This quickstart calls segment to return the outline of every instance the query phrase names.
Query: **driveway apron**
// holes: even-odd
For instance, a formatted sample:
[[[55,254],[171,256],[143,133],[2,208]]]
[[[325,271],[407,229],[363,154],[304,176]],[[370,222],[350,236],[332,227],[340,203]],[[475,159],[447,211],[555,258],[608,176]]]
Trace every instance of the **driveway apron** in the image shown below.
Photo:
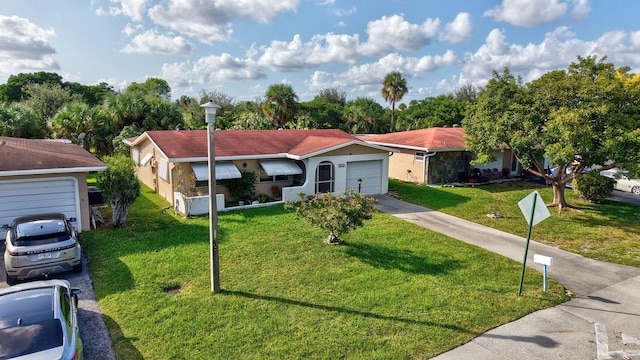
[[[513,322],[503,325],[477,337],[468,343],[435,357],[440,360],[457,359],[598,359],[640,359],[640,268],[608,263],[590,259],[546,245],[531,240],[527,260],[527,266],[541,272],[543,267],[532,260],[535,254],[553,257],[553,265],[548,268],[548,276],[552,277],[576,295],[572,300],[556,307],[535,312]],[[408,221],[451,237],[486,249],[522,263],[526,244],[526,239],[423,207],[408,203],[387,195],[376,196],[379,210]]]

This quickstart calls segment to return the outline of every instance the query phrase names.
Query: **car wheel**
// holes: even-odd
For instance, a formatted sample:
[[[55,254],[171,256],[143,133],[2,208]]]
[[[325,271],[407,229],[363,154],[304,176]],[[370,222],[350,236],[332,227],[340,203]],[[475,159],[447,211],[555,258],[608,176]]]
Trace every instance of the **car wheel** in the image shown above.
[[[6,274],[6,281],[9,286],[11,286],[16,285],[18,281],[17,282],[17,277],[13,276],[8,276],[10,275]]]
[[[631,192],[637,195],[640,195],[640,186],[634,186],[631,191],[633,191]]]
[[[81,261],[78,265],[72,267],[72,272],[77,273],[78,273],[82,272],[83,268],[82,263]]]

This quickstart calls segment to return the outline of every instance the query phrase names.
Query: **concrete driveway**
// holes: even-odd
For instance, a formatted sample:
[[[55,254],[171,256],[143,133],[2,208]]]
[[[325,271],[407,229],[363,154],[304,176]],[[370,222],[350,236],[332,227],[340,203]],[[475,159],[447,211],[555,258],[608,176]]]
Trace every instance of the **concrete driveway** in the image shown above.
[[[81,293],[78,297],[78,318],[81,338],[83,342],[84,359],[89,360],[116,360],[111,345],[111,341],[105,325],[103,321],[100,309],[96,300],[93,284],[90,276],[86,259],[83,255],[83,271],[80,273],[66,273],[57,275],[55,278],[65,279],[69,281],[72,287],[81,289]],[[4,256],[0,257],[0,287],[7,287],[5,270],[4,269]],[[0,244],[0,250],[4,255],[4,240]]]

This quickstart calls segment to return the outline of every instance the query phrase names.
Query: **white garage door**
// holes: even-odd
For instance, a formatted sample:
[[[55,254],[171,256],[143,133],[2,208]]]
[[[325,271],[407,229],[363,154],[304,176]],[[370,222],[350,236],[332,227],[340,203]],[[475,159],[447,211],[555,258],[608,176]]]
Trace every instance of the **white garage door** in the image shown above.
[[[381,193],[382,166],[382,160],[372,160],[374,161],[369,161],[347,162],[347,189],[352,188],[358,191],[359,186],[358,179],[362,179],[360,186],[361,193],[366,195],[379,194]]]
[[[80,202],[78,198],[78,191],[77,180],[72,177],[57,177],[55,178],[42,178],[23,180],[8,180],[0,181],[0,225],[9,224],[17,217],[28,215],[43,213],[60,212],[65,214],[69,218],[77,218],[77,224],[80,224]],[[0,230],[0,236],[4,237],[6,232]],[[76,225],[79,231],[81,227]]]

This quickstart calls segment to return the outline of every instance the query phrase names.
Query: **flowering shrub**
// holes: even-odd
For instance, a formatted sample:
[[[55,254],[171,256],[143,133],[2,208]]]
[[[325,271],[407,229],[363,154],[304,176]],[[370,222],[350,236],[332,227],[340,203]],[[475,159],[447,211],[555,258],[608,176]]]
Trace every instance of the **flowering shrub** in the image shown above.
[[[367,197],[350,189],[344,193],[334,196],[328,193],[319,193],[314,196],[309,196],[307,201],[305,201],[306,194],[299,192],[300,200],[286,203],[284,208],[294,211],[297,215],[307,219],[310,224],[321,228],[330,232],[327,242],[331,244],[343,242],[340,237],[352,230],[362,226],[364,221],[370,219],[376,209],[377,200]]]

